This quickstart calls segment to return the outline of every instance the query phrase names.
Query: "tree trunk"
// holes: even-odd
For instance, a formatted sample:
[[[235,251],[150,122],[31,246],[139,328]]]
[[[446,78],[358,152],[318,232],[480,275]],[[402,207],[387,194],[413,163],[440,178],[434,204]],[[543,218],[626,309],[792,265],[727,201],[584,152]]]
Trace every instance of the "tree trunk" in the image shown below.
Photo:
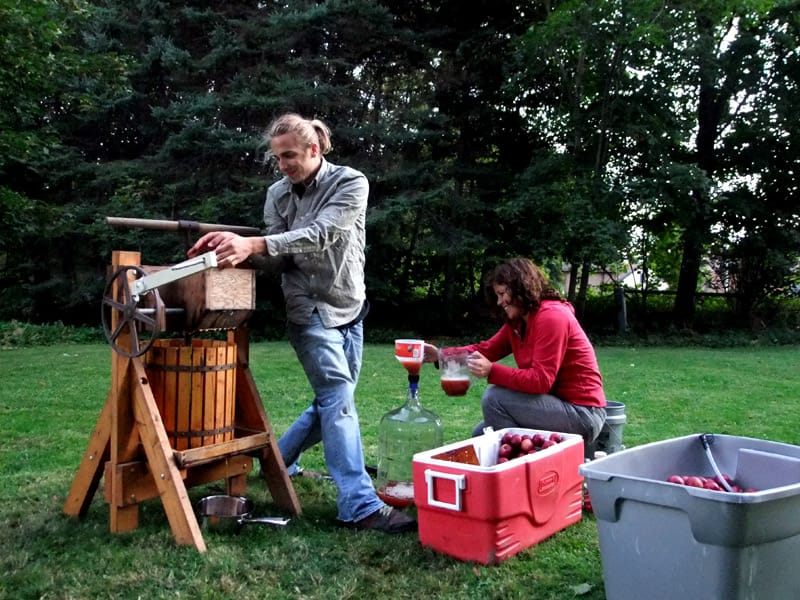
[[[696,23],[698,34],[697,50],[699,73],[699,90],[697,114],[698,124],[695,152],[695,162],[709,181],[714,177],[717,160],[714,143],[720,134],[719,127],[724,108],[729,100],[729,93],[719,89],[717,72],[719,60],[714,37],[714,23],[703,15],[697,17]],[[682,257],[673,313],[676,323],[690,327],[694,316],[695,298],[703,253],[710,234],[709,215],[711,211],[709,192],[701,183],[693,190],[682,237]]]
[[[570,302],[574,304],[576,295],[577,282],[578,278],[579,266],[577,263],[571,263],[570,268],[569,282],[567,298]]]
[[[690,326],[694,315],[695,297],[700,268],[702,249],[703,244],[699,232],[686,230],[683,236],[681,265],[673,310],[673,314],[676,324]]]
[[[576,316],[579,322],[583,321],[585,311],[586,299],[588,288],[589,278],[591,270],[591,266],[589,262],[584,262],[581,266],[581,272],[580,285],[575,304]]]

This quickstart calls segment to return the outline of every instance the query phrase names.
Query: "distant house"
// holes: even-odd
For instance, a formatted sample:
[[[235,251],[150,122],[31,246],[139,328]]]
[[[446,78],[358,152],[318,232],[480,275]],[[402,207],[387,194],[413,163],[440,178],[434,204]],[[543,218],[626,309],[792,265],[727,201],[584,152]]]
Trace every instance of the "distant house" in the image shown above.
[[[642,274],[641,269],[636,269],[617,273],[612,275],[606,271],[598,271],[590,273],[588,284],[590,288],[598,288],[605,285],[614,284],[619,284],[629,288],[640,288]],[[569,264],[565,263],[562,266],[562,275],[564,283],[564,289],[569,289],[570,283],[571,272]],[[657,289],[667,289],[666,284],[662,284]]]
[[[642,269],[636,267],[631,269],[611,275],[606,271],[600,271],[592,272],[589,277],[589,288],[598,288],[604,285],[619,284],[628,289],[641,290]],[[726,289],[719,276],[710,263],[706,263],[703,280],[698,291],[705,293],[724,293]],[[671,289],[667,283],[651,277],[648,290],[664,291]],[[569,289],[571,272],[569,263],[563,263],[561,270],[565,290]]]

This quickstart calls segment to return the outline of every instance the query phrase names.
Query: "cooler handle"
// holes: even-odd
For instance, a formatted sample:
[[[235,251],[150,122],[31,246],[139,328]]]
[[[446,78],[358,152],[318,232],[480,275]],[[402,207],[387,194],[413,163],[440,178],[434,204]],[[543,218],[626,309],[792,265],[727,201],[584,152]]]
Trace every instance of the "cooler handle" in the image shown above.
[[[425,478],[427,486],[428,504],[431,506],[457,511],[461,511],[462,505],[462,497],[461,490],[464,490],[466,486],[466,478],[464,474],[453,474],[434,471],[430,469],[425,469]],[[437,500],[433,497],[434,487],[433,482],[436,477],[450,480],[454,482],[456,493],[455,503],[450,503]]]

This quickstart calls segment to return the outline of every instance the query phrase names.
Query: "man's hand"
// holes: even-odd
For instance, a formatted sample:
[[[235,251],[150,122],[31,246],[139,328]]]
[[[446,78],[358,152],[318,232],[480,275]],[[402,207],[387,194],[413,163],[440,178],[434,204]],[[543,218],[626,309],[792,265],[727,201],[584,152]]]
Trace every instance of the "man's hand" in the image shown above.
[[[266,254],[266,243],[264,238],[260,236],[252,237],[243,237],[231,232],[211,232],[203,236],[188,250],[187,254],[190,258],[214,250],[219,268],[233,267],[245,261],[251,254]]]

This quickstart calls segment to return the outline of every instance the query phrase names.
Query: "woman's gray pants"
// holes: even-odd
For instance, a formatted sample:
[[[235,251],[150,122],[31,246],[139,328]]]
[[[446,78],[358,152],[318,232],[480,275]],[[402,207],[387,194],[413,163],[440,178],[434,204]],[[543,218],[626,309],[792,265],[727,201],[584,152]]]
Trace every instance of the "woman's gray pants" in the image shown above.
[[[606,412],[604,408],[577,405],[564,401],[550,394],[529,394],[490,384],[484,392],[482,399],[483,422],[476,426],[473,436],[482,435],[484,427],[491,426],[496,430],[515,427],[519,428],[547,430],[582,435],[586,444],[593,442],[601,431],[606,419]]]

